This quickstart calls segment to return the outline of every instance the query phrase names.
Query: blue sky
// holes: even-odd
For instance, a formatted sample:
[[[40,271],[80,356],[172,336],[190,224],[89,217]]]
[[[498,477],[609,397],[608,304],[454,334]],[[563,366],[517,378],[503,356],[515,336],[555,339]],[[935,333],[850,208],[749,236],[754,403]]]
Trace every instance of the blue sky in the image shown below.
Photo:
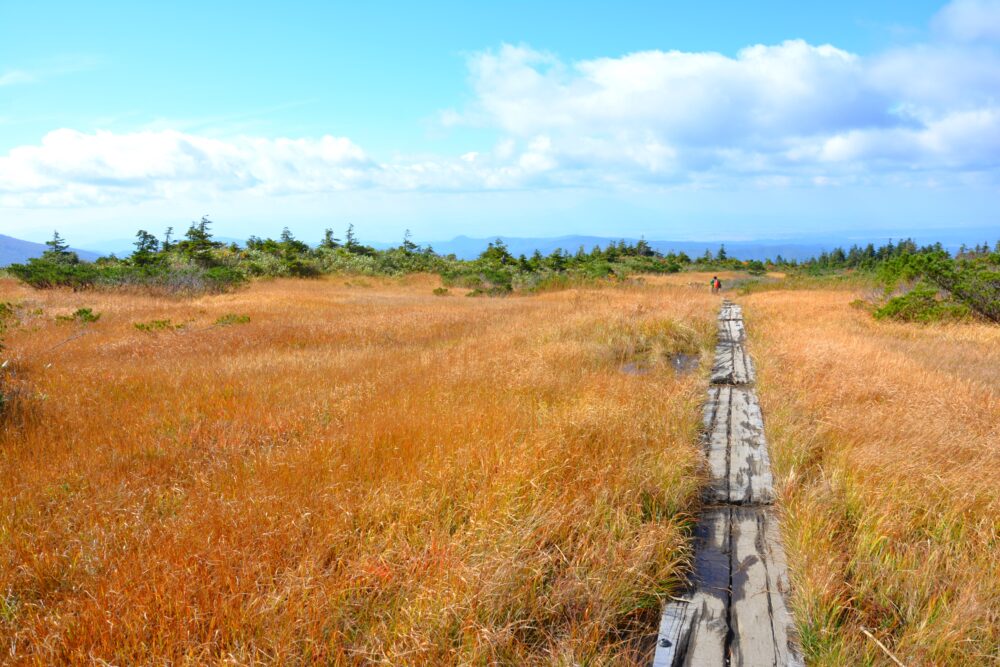
[[[423,241],[454,236],[596,234],[685,239],[745,239],[958,227],[1000,230],[1000,1],[960,0],[953,2],[729,3],[461,2],[112,3],[0,3],[0,232],[34,240],[50,236],[53,226],[82,245],[131,236],[136,228],[180,227],[207,212],[224,235],[275,234],[286,224],[307,239],[352,221],[369,240],[395,240],[408,227]]]

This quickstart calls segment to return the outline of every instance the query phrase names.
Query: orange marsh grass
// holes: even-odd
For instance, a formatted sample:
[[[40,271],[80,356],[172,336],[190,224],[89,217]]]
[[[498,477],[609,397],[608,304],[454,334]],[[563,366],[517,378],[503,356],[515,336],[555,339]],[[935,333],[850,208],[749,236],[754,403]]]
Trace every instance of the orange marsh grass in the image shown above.
[[[687,529],[699,486],[697,432],[705,372],[676,377],[666,358],[676,352],[701,352],[709,364],[717,300],[702,292],[651,286],[557,292],[528,298],[486,299],[432,296],[436,278],[264,282],[232,294],[183,301],[111,292],[36,292],[0,279],[0,299],[17,303],[21,323],[6,335],[7,389],[16,393],[0,435],[0,645],[9,663],[225,664],[631,664],[648,655],[662,597],[676,589],[689,555]],[[82,306],[102,315],[92,324],[56,322]],[[636,363],[646,374],[623,374],[622,363]],[[134,325],[170,320],[145,331]]]
[[[1000,665],[1000,453],[1000,327],[984,324],[929,326],[874,321],[867,313],[848,306],[857,295],[847,291],[769,291],[743,298],[769,440],[777,474],[783,481],[784,532],[791,570],[795,611],[810,665],[893,664],[867,634],[873,635],[906,665]]]

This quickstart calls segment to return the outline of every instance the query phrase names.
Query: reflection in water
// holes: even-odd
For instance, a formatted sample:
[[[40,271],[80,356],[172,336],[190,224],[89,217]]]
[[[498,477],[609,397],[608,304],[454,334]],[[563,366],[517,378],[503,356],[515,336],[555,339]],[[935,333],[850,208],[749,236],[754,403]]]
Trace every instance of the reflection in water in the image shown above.
[[[676,374],[683,375],[693,372],[698,368],[699,362],[699,354],[694,354],[679,353],[671,357],[671,364],[674,369]]]
[[[685,375],[697,370],[699,363],[699,355],[695,354],[678,353],[670,357],[669,361],[671,366],[674,370],[676,375]],[[629,362],[622,365],[619,370],[624,374],[637,376],[648,374],[651,370],[650,366],[637,362]]]

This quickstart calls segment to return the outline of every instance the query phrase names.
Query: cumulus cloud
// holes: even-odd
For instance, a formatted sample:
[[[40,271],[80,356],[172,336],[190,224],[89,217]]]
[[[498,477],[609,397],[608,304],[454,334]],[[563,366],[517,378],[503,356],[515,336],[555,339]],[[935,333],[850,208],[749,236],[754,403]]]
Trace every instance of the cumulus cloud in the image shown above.
[[[863,172],[873,176],[890,171],[934,170],[995,170],[1000,160],[995,148],[1000,140],[1000,59],[995,49],[979,45],[974,48],[952,42],[919,45],[864,58],[830,46],[794,40],[775,45],[754,45],[731,57],[720,54],[651,51],[566,64],[548,54],[511,45],[475,57],[470,64],[476,100],[463,114],[453,113],[449,121],[498,127],[517,140],[530,143],[543,136],[551,169],[604,170],[604,178],[673,182],[701,178],[723,178],[750,173],[771,177],[760,182],[793,182],[796,177],[813,182],[829,182],[829,177]]]
[[[984,40],[1000,40],[1000,0],[955,0],[946,6],[938,13],[933,22],[934,27],[948,38],[969,42]]]
[[[81,205],[167,197],[208,188],[216,190],[245,190],[265,194],[343,190],[367,186],[378,168],[362,150],[348,139],[326,136],[317,140],[244,138],[226,141],[170,131],[153,131],[119,134],[103,131],[89,134],[62,128],[46,135],[40,145],[17,147],[0,159],[0,201],[8,205]]]
[[[270,196],[366,189],[393,191],[464,191],[530,188],[636,188],[740,182],[773,188],[799,184],[828,187],[850,182],[933,178],[938,183],[976,173],[996,182],[1000,158],[1000,0],[955,0],[933,19],[933,40],[864,57],[830,45],[815,45],[799,40],[749,46],[733,56],[713,52],[649,51],[572,62],[526,46],[505,45],[469,58],[470,104],[441,113],[443,125],[476,125],[496,132],[494,149],[378,160],[347,138],[209,138],[167,129],[129,133],[53,130],[38,145],[17,147],[0,158],[0,206],[71,206],[234,191]]]
[[[812,46],[797,39],[774,46],[758,45],[742,50],[735,59],[716,53],[695,53],[651,51],[579,62],[570,67],[529,48],[506,45],[497,52],[475,56],[470,66],[478,99],[471,118],[488,119],[513,135],[528,136],[539,132],[570,131],[577,133],[630,135],[636,131],[652,133],[675,144],[696,145],[727,143],[748,136],[759,140],[838,127],[885,123],[886,104],[864,88],[858,57],[830,46]]]

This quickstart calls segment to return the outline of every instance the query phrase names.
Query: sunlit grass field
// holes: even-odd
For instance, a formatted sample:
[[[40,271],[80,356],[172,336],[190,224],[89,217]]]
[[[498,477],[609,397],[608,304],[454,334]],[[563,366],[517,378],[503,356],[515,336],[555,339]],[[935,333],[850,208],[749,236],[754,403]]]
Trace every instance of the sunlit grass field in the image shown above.
[[[645,284],[497,299],[434,296],[437,279],[419,276],[397,281],[362,278],[260,282],[234,294],[183,300],[110,292],[33,291],[0,279],[0,300],[16,303],[20,324],[6,333],[8,401],[0,452],[0,661],[28,664],[633,664],[649,656],[663,597],[676,590],[689,554],[687,532],[700,487],[698,429],[718,303],[705,289]],[[701,354],[701,369],[678,375],[671,360],[678,353]],[[100,317],[90,324],[71,319],[84,306]]]
[[[876,640],[905,665],[1000,665],[1000,373],[1000,327],[986,324],[918,325],[878,321],[849,305],[858,295],[848,290],[766,291],[743,299],[753,353],[759,368],[759,388],[776,474],[784,482],[781,499],[797,619],[810,665],[894,664]]]
[[[628,285],[495,299],[433,294],[437,278],[262,281],[233,294],[184,300],[115,292],[34,291],[0,278],[0,300],[15,303],[18,322],[5,336],[7,402],[0,443],[0,662],[27,664],[637,664],[648,660],[663,597],[677,591],[690,555],[689,531],[702,482],[698,429],[719,299],[707,293],[708,274],[685,273],[633,281]],[[908,665],[992,664],[1000,661],[1000,384],[1000,328],[983,324],[919,325],[879,322],[849,304],[859,295],[848,289],[822,289],[822,280],[809,289],[782,290],[780,284],[736,298],[745,308],[780,497],[796,619],[810,665],[892,664],[889,652]],[[700,369],[677,373],[677,354],[700,355]],[[86,307],[100,318],[87,324],[72,313]],[[725,274],[722,280],[736,285],[746,274]]]

